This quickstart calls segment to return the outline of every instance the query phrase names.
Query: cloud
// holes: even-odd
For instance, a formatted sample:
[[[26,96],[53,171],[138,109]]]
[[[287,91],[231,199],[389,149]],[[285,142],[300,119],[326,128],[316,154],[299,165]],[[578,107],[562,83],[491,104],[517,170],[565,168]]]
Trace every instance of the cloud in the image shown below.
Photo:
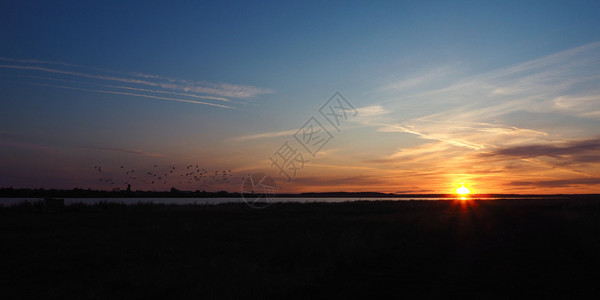
[[[125,75],[127,77],[102,76],[94,74],[67,71],[63,70],[31,66],[4,66],[7,68],[18,68],[65,74],[69,75],[108,80],[142,84],[186,91],[193,91],[221,95],[225,97],[242,98],[251,98],[261,94],[267,94],[275,92],[271,89],[261,88],[252,86],[223,83],[216,83],[186,80],[152,74],[148,74],[137,72],[125,72],[114,70],[60,62],[30,59],[17,59],[4,57],[0,57],[0,60],[14,63],[29,64],[56,65],[66,67],[96,71],[113,74]],[[136,80],[129,77],[134,77],[162,81],[162,83],[149,81]]]
[[[482,145],[470,142],[462,138],[457,137],[453,137],[446,132],[442,131],[418,131],[414,125],[391,125],[391,124],[386,127],[380,128],[379,131],[384,132],[402,132],[414,134],[426,139],[436,140],[441,141],[457,146],[459,146],[477,150],[485,147]]]
[[[215,100],[227,102],[231,102],[231,100],[222,97],[202,96],[186,93],[182,93],[172,92],[157,90],[151,90],[147,89],[137,88],[122,86],[104,85],[105,87],[130,90],[144,92],[157,93],[173,95],[185,96],[194,98],[203,99]]]
[[[499,144],[517,144],[545,138],[548,134],[545,132],[508,125],[479,122],[457,121],[449,121],[424,118],[418,118],[404,123],[386,124],[377,130],[381,132],[399,132],[413,134],[427,140],[431,140],[440,141],[452,145],[472,150],[482,150],[490,148],[494,148]]]
[[[568,111],[580,116],[590,118],[596,119],[600,119],[600,107],[598,107],[600,102],[600,89],[591,94],[589,91],[586,95],[570,95],[560,96],[553,99],[555,109],[559,110]]]
[[[527,190],[535,188],[535,183],[544,188],[544,193],[584,190],[600,176],[600,140],[597,136],[600,104],[600,43],[594,43],[512,66],[468,77],[450,78],[445,75],[460,73],[449,69],[442,69],[427,75],[420,74],[412,82],[409,77],[403,82],[392,86],[388,84],[378,90],[380,99],[389,96],[385,100],[363,107],[361,114],[372,117],[356,119],[361,126],[375,126],[378,132],[398,133],[397,137],[389,134],[390,144],[397,140],[397,149],[374,156],[363,156],[354,165],[367,168],[361,170],[362,176],[316,176],[312,179],[294,179],[294,182],[318,189],[335,185],[349,190],[368,189],[395,191],[404,190],[409,191],[418,190],[426,183],[426,188],[441,192],[453,190],[452,183],[467,182],[478,193]]]
[[[518,146],[508,147],[501,148],[487,153],[480,154],[485,157],[494,156],[500,156],[520,158],[533,158],[543,156],[555,158],[573,157],[575,161],[580,155],[587,161],[598,156],[592,154],[597,154],[600,149],[600,139],[596,139],[562,142],[558,144],[538,144]]]
[[[391,98],[388,102],[398,107],[391,107],[408,115],[421,113],[418,118],[450,122],[462,121],[490,123],[491,119],[498,119],[511,113],[519,111],[538,113],[559,113],[571,116],[592,118],[600,116],[600,84],[600,41],[591,44],[571,49],[517,65],[463,78],[450,83],[446,81],[438,82],[434,80],[417,90],[411,91],[407,94],[400,90],[395,93],[400,95]]]
[[[541,181],[515,181],[511,182],[511,185],[520,186],[532,186],[546,188],[569,187],[577,186],[582,185],[600,185],[600,178],[576,178],[572,179],[547,180]]]
[[[266,139],[284,136],[290,136],[290,137],[295,133],[297,132],[297,128],[292,130],[287,130],[277,131],[267,132],[255,134],[240,136],[229,139],[226,141],[243,141],[259,139]]]
[[[378,116],[390,113],[389,111],[383,108],[383,106],[379,105],[374,105],[372,106],[368,106],[357,108],[358,115],[362,117]]]
[[[360,175],[356,176],[345,176],[341,177],[321,176],[317,176],[295,177],[292,182],[294,185],[298,185],[304,188],[309,186],[320,187],[365,187],[384,184],[389,184],[383,178],[375,176],[367,175]]]
[[[200,104],[231,109],[235,108],[232,106],[223,105],[214,103],[210,103],[201,101],[181,99],[180,98],[164,97],[157,96],[132,93],[106,90],[100,90],[81,88],[48,84],[37,83],[23,82],[19,82],[21,83],[40,86],[51,87],[65,89],[82,91],[100,93],[122,95],[147,98],[162,100]]]
[[[397,191],[394,193],[399,194],[413,194],[426,193],[430,193],[435,192],[435,190],[425,189],[418,189],[416,190],[407,190]]]
[[[412,81],[408,79],[394,86],[384,85],[383,91],[393,90],[385,103],[386,109],[395,112],[366,125],[377,126],[379,132],[393,132],[416,135],[424,140],[422,144],[403,146],[388,155],[362,160],[367,164],[378,166],[392,166],[406,170],[419,170],[418,180],[424,180],[421,176],[430,176],[443,181],[469,177],[475,180],[486,180],[489,185],[507,184],[511,181],[526,182],[533,176],[539,180],[540,175],[556,178],[563,178],[577,174],[593,178],[598,177],[600,141],[596,138],[600,109],[600,41],[530,61],[481,74],[449,80],[443,74],[459,73],[448,69],[441,69],[427,75],[419,74]]]
[[[115,85],[103,84],[92,82],[83,82],[58,78],[49,77],[41,76],[34,76],[31,75],[27,76],[18,76],[20,77],[30,79],[40,79],[46,81],[52,81],[68,83],[73,84],[82,84],[102,87],[107,88],[126,90],[159,94],[173,95],[189,97],[200,99],[216,100],[226,102],[233,102],[226,98],[221,97],[207,96],[202,96],[194,94],[186,93],[181,93],[162,90],[150,89],[138,88],[120,85]],[[33,84],[37,84],[30,82],[21,82],[19,83]]]
[[[26,72],[26,77],[47,80],[70,82],[70,87],[61,86],[67,88],[86,90],[82,85],[94,85],[102,87],[102,91],[95,90],[92,92],[117,93],[114,89],[136,91],[132,96],[193,103],[187,97],[192,98],[228,102],[232,102],[230,98],[238,99],[242,101],[261,95],[273,93],[274,90],[247,85],[224,83],[217,83],[201,81],[193,81],[140,73],[130,73],[58,62],[52,62],[36,60],[25,60],[0,57],[1,61],[8,62],[0,65],[1,69],[21,71]],[[176,100],[161,96],[155,94],[169,94],[185,97]],[[50,78],[39,76],[31,76],[36,73],[43,73],[56,75]],[[47,84],[43,82],[30,82],[30,84]],[[211,105],[226,108],[234,108],[230,106]],[[84,82],[79,79],[85,79],[92,80],[92,82]],[[194,103],[212,105],[205,102],[199,102]],[[114,85],[118,82],[122,85]]]
[[[415,75],[395,81],[383,86],[380,90],[406,91],[429,85],[433,82],[445,82],[449,80],[453,80],[457,77],[459,65],[455,63],[442,66],[432,69],[426,71],[422,71]]]

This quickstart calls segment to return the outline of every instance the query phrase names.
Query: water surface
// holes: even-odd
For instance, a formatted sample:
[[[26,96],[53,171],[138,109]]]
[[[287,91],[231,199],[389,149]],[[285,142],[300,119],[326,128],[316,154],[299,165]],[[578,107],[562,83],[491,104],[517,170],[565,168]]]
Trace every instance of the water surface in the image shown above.
[[[239,198],[64,198],[66,206],[74,203],[95,204],[102,202],[115,203],[121,203],[131,205],[141,203],[168,204],[179,205],[213,205],[225,203],[243,203],[245,199]],[[275,198],[273,202],[280,203],[294,202],[295,203],[305,203],[318,202],[331,203],[361,201],[409,201],[413,200],[420,201],[445,200],[457,200],[462,198],[460,197],[450,198],[446,197],[412,198],[363,198],[356,197],[336,198],[313,197],[306,198]],[[33,202],[40,201],[44,198],[0,198],[0,205],[9,206],[25,202]],[[513,198],[510,199],[551,199],[560,198],[557,196],[545,197],[541,196],[523,196],[525,197]],[[503,199],[500,197],[479,197],[471,199],[484,200],[492,200]]]

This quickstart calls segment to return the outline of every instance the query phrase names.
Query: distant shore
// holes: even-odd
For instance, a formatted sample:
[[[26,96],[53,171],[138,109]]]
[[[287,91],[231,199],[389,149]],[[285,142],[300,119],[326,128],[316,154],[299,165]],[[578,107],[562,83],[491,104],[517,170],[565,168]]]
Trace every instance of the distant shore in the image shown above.
[[[145,191],[139,190],[135,191],[119,190],[110,191],[75,188],[70,190],[58,189],[26,189],[0,188],[0,198],[23,198],[32,197],[39,198],[52,197],[75,198],[238,198],[243,195],[238,192],[219,191],[215,192],[195,190],[197,191],[188,191],[173,189],[169,191]],[[369,192],[309,192],[296,194],[282,193],[276,193],[276,198],[383,198],[457,198],[458,194],[401,194],[391,193]],[[502,198],[545,197],[554,198],[558,197],[571,198],[584,198],[600,196],[600,194],[471,194],[466,197],[473,198]]]

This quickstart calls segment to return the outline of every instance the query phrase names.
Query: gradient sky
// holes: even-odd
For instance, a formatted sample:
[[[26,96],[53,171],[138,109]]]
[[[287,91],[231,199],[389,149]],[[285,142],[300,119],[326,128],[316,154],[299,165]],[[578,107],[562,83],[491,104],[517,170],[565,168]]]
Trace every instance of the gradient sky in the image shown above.
[[[596,1],[343,1],[254,2],[218,1],[211,3],[183,1],[4,1],[0,5],[0,186],[20,188],[124,188],[127,181],[135,189],[239,190],[243,179],[250,173],[263,172],[276,177],[280,192],[369,191],[408,193],[448,193],[463,183],[477,193],[600,193],[600,3]],[[331,136],[312,157],[293,137],[311,117],[325,127]],[[318,111],[338,90],[353,107],[336,129]],[[270,161],[284,144],[303,154],[304,164],[295,156],[298,169],[289,182]]]

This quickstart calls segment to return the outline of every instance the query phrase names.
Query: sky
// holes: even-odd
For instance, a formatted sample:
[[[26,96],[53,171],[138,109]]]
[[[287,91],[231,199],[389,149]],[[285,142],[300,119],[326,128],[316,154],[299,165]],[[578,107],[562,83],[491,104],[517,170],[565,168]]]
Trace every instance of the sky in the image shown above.
[[[238,192],[253,173],[272,176],[280,193],[348,191],[367,191],[393,193],[450,193],[463,184],[475,193],[553,194],[558,193],[600,193],[600,7],[595,1],[262,1],[2,1],[0,9],[0,187],[123,189],[129,184],[133,190],[197,190]]]

